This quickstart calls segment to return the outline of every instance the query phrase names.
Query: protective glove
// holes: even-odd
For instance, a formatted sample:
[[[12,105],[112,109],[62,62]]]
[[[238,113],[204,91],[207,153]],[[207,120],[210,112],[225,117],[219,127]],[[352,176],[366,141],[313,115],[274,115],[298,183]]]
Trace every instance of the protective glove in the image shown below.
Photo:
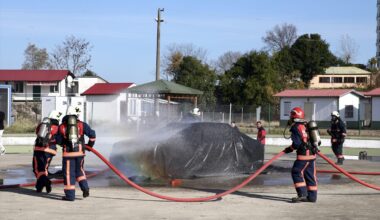
[[[286,148],[283,150],[283,152],[288,153],[289,153],[293,152],[293,148],[291,146]]]

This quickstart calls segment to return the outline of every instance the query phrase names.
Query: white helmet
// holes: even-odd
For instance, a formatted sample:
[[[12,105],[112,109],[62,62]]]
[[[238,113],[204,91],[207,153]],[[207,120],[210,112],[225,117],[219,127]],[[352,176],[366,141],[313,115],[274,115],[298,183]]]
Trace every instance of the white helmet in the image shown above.
[[[200,112],[199,108],[194,108],[192,112],[192,114],[199,116],[200,116]]]
[[[333,111],[331,114],[331,116],[340,117],[340,115],[338,111]]]
[[[79,115],[81,111],[79,107],[69,106],[67,110],[66,115],[74,115],[79,116]]]
[[[48,118],[58,120],[59,121],[62,114],[62,113],[56,110],[52,110],[54,111],[50,111],[52,112],[50,113]]]

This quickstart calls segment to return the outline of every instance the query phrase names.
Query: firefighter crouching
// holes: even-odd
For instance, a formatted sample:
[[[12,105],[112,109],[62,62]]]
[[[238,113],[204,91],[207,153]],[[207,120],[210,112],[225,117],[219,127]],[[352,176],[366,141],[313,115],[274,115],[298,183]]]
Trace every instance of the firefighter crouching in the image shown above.
[[[297,194],[297,197],[292,198],[292,203],[301,202],[316,202],[317,198],[317,187],[316,166],[315,164],[317,148],[320,143],[320,139],[318,129],[316,126],[314,128],[310,128],[309,132],[314,132],[316,133],[311,133],[314,139],[311,141],[308,133],[307,126],[312,123],[306,123],[304,120],[304,111],[300,107],[296,107],[291,110],[290,115],[289,125],[291,125],[290,131],[291,133],[292,145],[284,149],[284,153],[289,153],[296,149],[297,154],[297,158],[295,161],[291,171],[292,177]],[[314,122],[315,126],[317,124]]]
[[[48,169],[52,159],[56,154],[57,150],[56,143],[56,138],[57,136],[60,117],[63,113],[54,110],[50,113],[48,118],[44,118],[42,122],[37,126],[36,131],[37,139],[36,137],[33,156],[33,171],[37,179],[35,187],[37,192],[42,192],[44,186],[46,188],[46,192],[50,193],[52,189],[51,186],[51,182],[48,178]]]
[[[79,120],[78,115],[81,109],[70,106],[67,111],[67,115],[63,118],[62,123],[59,127],[59,142],[61,143],[63,150],[63,159],[62,166],[64,177],[64,189],[65,195],[61,200],[74,201],[75,199],[75,183],[78,182],[81,189],[83,193],[84,198],[89,196],[89,187],[86,179],[86,175],[84,169],[85,143],[84,134],[90,139],[87,144],[89,147],[93,147],[95,142],[96,135],[94,130],[92,130],[88,124]]]
[[[337,160],[336,164],[341,165],[343,165],[344,158],[343,153],[343,144],[345,140],[346,134],[346,130],[344,122],[340,119],[340,115],[337,111],[333,111],[331,115],[331,127],[327,131],[331,137],[331,139],[332,149],[337,159]]]

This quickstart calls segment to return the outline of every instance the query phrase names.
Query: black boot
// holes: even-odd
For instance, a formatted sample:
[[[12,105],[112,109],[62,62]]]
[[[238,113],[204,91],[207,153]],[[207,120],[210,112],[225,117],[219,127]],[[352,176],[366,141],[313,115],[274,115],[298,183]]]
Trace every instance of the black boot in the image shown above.
[[[70,199],[65,196],[64,197],[63,195],[62,200],[67,201],[74,201],[74,199]]]
[[[46,192],[49,193],[52,191],[51,182],[52,181],[48,180],[47,181],[45,188],[46,186]]]
[[[338,158],[336,164],[339,165],[343,165],[343,160],[345,159],[341,158]]]
[[[83,190],[83,198],[89,197],[89,189],[85,189],[87,190]]]
[[[308,198],[305,196],[298,196],[293,198],[292,199],[292,203],[307,202],[309,202]]]

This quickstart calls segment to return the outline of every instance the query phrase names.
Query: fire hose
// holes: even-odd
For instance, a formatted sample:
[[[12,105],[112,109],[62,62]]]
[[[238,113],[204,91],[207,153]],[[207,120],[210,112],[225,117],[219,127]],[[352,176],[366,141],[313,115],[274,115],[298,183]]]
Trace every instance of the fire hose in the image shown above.
[[[0,185],[0,189],[13,188],[30,187],[35,186],[36,182],[32,182],[30,183],[16,184],[4,185]],[[108,170],[109,169],[106,169],[95,173],[92,173],[85,176],[88,178],[90,178],[100,174]],[[65,181],[62,179],[58,179],[56,180],[52,180],[51,183],[54,184],[61,184]]]
[[[365,186],[376,190],[380,190],[380,186],[378,186],[371,184],[365,182],[352,175],[342,168],[338,166],[331,160],[326,156],[323,154],[319,152],[316,153],[321,157],[336,169],[342,173],[349,178]]]
[[[232,193],[240,189],[246,185],[255,178],[276,160],[286,153],[282,151],[273,157],[273,158],[268,161],[260,168],[256,172],[252,174],[240,184],[224,192],[211,196],[195,198],[179,198],[162,195],[151,191],[138,185],[132,181],[127,177],[112,164],[102,155],[96,150],[90,147],[86,146],[86,149],[92,152],[97,156],[116,174],[124,181],[136,189],[149,195],[155,197],[166,200],[178,202],[201,202],[219,199],[224,196]],[[349,178],[365,186],[376,190],[380,190],[380,187],[372,184],[367,183],[357,178],[342,168],[334,164],[334,162],[332,161],[323,154],[319,152],[317,154],[325,160],[335,168]],[[36,183],[27,183],[25,184],[3,185],[0,188],[1,189],[8,188],[27,187],[34,186]],[[64,180],[56,180],[51,183],[62,183]],[[364,172],[358,172],[362,174],[366,172]],[[99,174],[95,173],[91,176]],[[330,172],[335,172],[333,171],[327,171]],[[372,175],[377,175],[375,174],[369,174]],[[87,176],[90,177],[90,175]]]

